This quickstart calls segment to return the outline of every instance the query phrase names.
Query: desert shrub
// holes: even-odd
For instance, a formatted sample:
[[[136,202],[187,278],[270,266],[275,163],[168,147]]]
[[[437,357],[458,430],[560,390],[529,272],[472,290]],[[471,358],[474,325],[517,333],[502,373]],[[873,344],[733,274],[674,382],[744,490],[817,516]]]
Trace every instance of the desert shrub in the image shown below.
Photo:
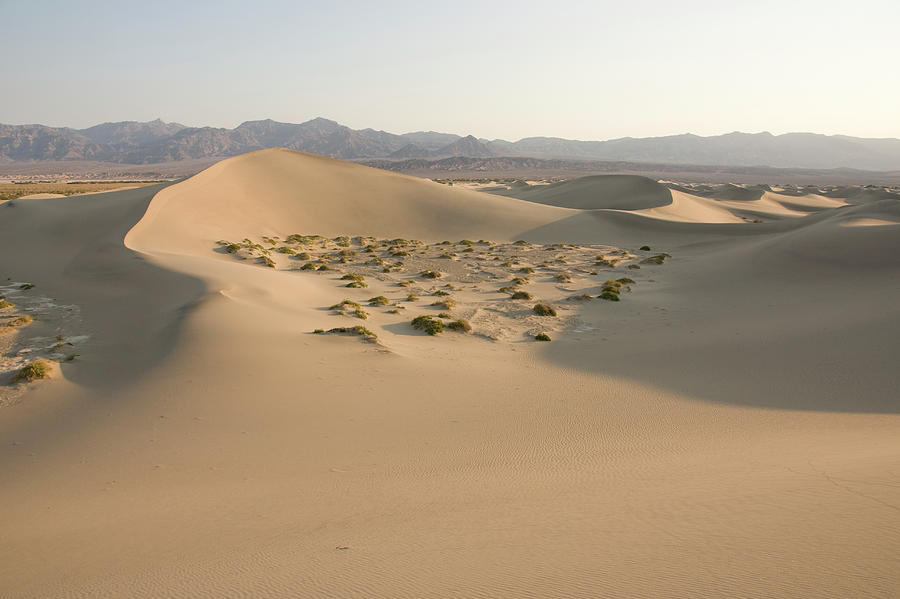
[[[377,339],[377,335],[368,329],[360,325],[350,327],[338,327],[330,329],[326,332],[329,334],[349,334],[361,336],[367,341],[373,341]]]
[[[439,318],[446,319],[452,318],[451,314],[447,312],[441,312],[437,314],[438,319]]]
[[[660,265],[664,263],[665,259],[671,257],[668,253],[661,253],[647,258],[641,261],[641,264],[653,264]]]
[[[512,294],[511,299],[516,300],[528,300],[532,299],[532,295],[528,292],[524,291],[517,291]]]
[[[285,246],[280,246],[276,251],[283,254],[291,255],[295,255],[296,251],[293,249],[289,247]]]
[[[354,273],[348,273],[341,276],[339,280],[359,281],[358,282],[364,281],[364,277],[362,274]]]
[[[453,243],[449,241],[445,240],[436,244],[437,245],[453,245]]]
[[[43,360],[37,360],[28,364],[19,370],[13,377],[12,381],[17,382],[21,381],[30,382],[40,379],[48,378],[50,374],[50,367],[49,363]]]
[[[534,313],[540,316],[557,316],[556,310],[552,307],[546,304],[538,303],[533,308]]]
[[[368,300],[369,305],[376,306],[380,306],[387,305],[391,302],[384,296],[376,296]]]
[[[540,341],[551,341],[551,338],[547,334],[542,332],[542,333],[535,335],[535,340]]]
[[[640,251],[651,251],[651,249],[649,246],[645,245],[639,248]]]
[[[343,249],[338,252],[338,256],[345,257],[353,257],[357,255],[357,252],[353,250],[349,249]]]
[[[595,263],[595,267],[596,266],[615,267],[615,262],[606,259],[602,257],[598,257]]]
[[[329,307],[329,310],[341,310],[347,305],[358,308],[362,306],[358,303],[348,299],[344,299],[339,303],[333,305]]]
[[[570,297],[569,299],[575,301],[584,301],[591,300],[592,296],[586,293],[582,293],[582,294],[575,295]]]
[[[299,260],[309,260],[311,259],[311,255],[307,252],[303,251],[304,252],[298,252],[294,254],[294,257]]]
[[[400,281],[396,282],[397,286],[408,288],[412,285],[412,281]]]
[[[535,271],[535,269],[531,267],[524,267],[519,269],[519,272],[526,274],[533,274]]]
[[[409,293],[407,296],[406,301],[411,302],[419,300],[420,298],[417,294],[413,293]]]
[[[605,300],[610,301],[620,301],[619,293],[609,289],[604,289],[598,297]]]
[[[15,328],[23,326],[30,324],[34,320],[31,316],[27,315],[22,316],[18,317],[11,320],[6,323],[7,327]]]
[[[332,267],[331,267],[326,264],[323,264],[319,266],[318,271],[328,271],[333,270]]]
[[[470,324],[466,319],[461,318],[450,322],[446,325],[448,329],[459,332],[470,332],[472,328]]]
[[[442,277],[441,273],[433,270],[425,270],[419,273],[422,278],[435,279]]]
[[[35,285],[30,283],[26,283],[19,286],[20,291],[21,290],[29,290],[35,287]]]
[[[449,310],[456,306],[456,301],[448,297],[434,302],[430,306],[441,307]]]
[[[9,308],[14,306],[14,304],[4,299],[5,300],[0,300],[0,309],[2,309]]]
[[[367,288],[368,286],[365,282],[361,281],[352,281],[346,285],[346,287],[351,288]]]
[[[504,286],[500,288],[499,287],[498,292],[503,293],[515,293],[517,290],[517,288],[513,286]]]
[[[333,239],[337,245],[341,247],[350,247],[350,241],[349,237],[345,236],[339,236]]]
[[[432,295],[437,296],[447,296],[451,294],[447,291],[443,290],[435,290],[432,294]]]
[[[510,282],[511,285],[517,286],[526,284],[530,282],[530,279],[526,277],[514,277]]]
[[[624,285],[634,284],[635,282],[634,280],[628,277],[623,277],[618,279],[615,281]]]
[[[429,315],[422,315],[415,318],[411,321],[411,324],[414,329],[421,330],[432,336],[442,333],[444,326],[443,322]]]
[[[392,256],[408,256],[410,255],[408,251],[400,249],[395,249],[390,252]]]
[[[373,257],[373,258],[367,261],[365,265],[374,266],[382,266],[387,263],[384,259],[377,257]]]
[[[469,252],[473,252],[475,251],[474,248],[470,247],[465,248],[467,249],[462,250],[464,253]]]
[[[322,329],[318,329],[318,328],[313,331],[314,334],[324,334],[326,330]]]
[[[356,317],[364,320],[368,318],[368,313],[364,311],[361,307],[356,307],[354,311],[354,314]]]
[[[264,265],[271,268],[275,268],[276,265],[274,261],[268,256],[260,256],[259,258],[259,262]]]
[[[553,276],[553,278],[558,282],[571,282],[572,279],[570,275],[566,273],[559,273]]]
[[[299,269],[302,270],[318,270],[320,266],[320,265],[317,264],[313,262],[307,262]]]
[[[514,245],[528,245],[528,242],[520,239],[514,242]]]

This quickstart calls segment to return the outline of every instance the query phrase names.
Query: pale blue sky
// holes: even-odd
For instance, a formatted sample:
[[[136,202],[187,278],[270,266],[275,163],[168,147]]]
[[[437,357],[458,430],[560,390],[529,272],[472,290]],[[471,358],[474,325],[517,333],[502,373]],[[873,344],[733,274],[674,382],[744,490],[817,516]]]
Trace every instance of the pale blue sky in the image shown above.
[[[900,137],[900,0],[712,2],[707,0],[606,2],[469,1],[291,2],[282,0],[179,2],[0,0],[0,21],[4,27],[4,57],[0,64],[0,123],[83,127],[105,121],[162,119],[192,125],[234,126],[245,120],[268,118],[295,123],[322,115],[355,128],[370,127],[395,132],[435,130],[510,140],[537,135],[589,139],[693,133],[708,135],[735,131],[807,131],[877,137]]]

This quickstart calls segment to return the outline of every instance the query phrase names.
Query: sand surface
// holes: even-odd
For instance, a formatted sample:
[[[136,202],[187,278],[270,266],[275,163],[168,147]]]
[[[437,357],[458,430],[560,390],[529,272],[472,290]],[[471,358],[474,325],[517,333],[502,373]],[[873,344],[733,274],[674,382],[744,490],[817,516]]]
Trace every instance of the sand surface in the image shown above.
[[[900,238],[896,226],[844,226],[864,221],[900,222],[900,200],[885,192],[785,193],[674,189],[636,180],[632,206],[626,181],[598,181],[610,196],[592,195],[587,181],[545,203],[481,193],[295,152],[268,150],[223,161],[185,182],[83,197],[12,201],[0,205],[0,274],[13,310],[36,320],[1,337],[6,382],[15,366],[40,355],[61,365],[52,379],[6,387],[0,407],[0,589],[5,597],[894,597],[900,594]],[[413,316],[444,311],[431,303],[452,296],[451,317],[468,319],[473,330],[428,336],[408,325]],[[618,302],[597,299],[606,280],[633,279]],[[363,324],[378,340],[311,331]],[[533,300],[519,301],[498,290],[519,275]],[[329,308],[345,298],[361,304],[366,320]],[[557,307],[557,317],[537,317],[529,308],[539,300]],[[361,274],[368,287],[347,289],[346,273]],[[322,235],[325,240],[287,242],[291,234]],[[307,263],[328,264],[329,270],[300,270]],[[232,253],[221,242],[240,243],[251,242]],[[393,238],[422,241],[402,247]],[[552,342],[533,340],[544,329]]]

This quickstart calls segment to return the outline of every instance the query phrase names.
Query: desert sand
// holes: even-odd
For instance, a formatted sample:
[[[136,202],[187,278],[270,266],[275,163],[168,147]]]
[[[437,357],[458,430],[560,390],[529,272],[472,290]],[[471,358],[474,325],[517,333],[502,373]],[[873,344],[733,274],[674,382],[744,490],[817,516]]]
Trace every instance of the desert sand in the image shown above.
[[[1,309],[0,379],[0,596],[13,597],[894,597],[900,595],[900,404],[900,199],[886,190],[854,188],[798,191],[719,186],[693,190],[637,177],[595,178],[484,193],[286,150],[265,150],[225,160],[182,182],[82,197],[14,200],[0,204],[0,292],[12,306]],[[15,369],[40,356],[59,368],[48,380],[11,384]],[[448,323],[464,318],[472,329],[429,335],[409,325],[420,314]],[[625,278],[619,301],[599,299],[605,284]],[[375,335],[314,334],[359,325]],[[556,317],[534,314],[537,301],[554,307]],[[5,328],[24,314],[34,321]],[[517,289],[532,299],[510,299]]]

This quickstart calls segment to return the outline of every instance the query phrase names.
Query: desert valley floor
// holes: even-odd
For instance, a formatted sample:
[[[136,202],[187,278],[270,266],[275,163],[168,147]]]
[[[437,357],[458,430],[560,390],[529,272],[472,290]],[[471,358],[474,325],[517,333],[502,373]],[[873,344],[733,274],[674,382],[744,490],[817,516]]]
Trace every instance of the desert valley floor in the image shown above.
[[[900,587],[900,192],[875,187],[815,188],[674,185],[627,176],[590,177],[554,184],[465,189],[287,150],[264,150],[223,161],[179,183],[65,198],[23,198],[0,203],[0,338],[0,597],[898,597]],[[13,384],[15,371],[38,357],[50,361],[51,378]]]

